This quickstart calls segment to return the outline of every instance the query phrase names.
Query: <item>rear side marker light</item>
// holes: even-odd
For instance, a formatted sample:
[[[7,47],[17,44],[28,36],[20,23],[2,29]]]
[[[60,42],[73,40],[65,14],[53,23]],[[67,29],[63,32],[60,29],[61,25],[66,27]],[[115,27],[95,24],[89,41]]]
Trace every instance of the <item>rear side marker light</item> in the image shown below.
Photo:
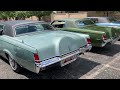
[[[90,44],[91,44],[91,42],[90,38],[87,38],[87,43]]]
[[[34,60],[36,63],[40,63],[39,57],[38,54],[34,54]]]

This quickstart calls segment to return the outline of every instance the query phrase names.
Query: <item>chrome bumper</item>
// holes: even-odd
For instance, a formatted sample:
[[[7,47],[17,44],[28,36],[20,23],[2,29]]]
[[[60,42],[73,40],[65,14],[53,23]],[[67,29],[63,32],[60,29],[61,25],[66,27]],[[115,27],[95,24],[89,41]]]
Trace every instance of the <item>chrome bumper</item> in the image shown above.
[[[112,39],[106,39],[108,40],[104,40],[104,44],[103,42],[101,46],[104,47],[107,43],[111,43],[112,41]]]
[[[120,36],[114,39],[113,38],[111,44],[113,44],[120,39]]]
[[[87,51],[90,51],[92,47],[91,43],[90,45],[89,43],[88,45],[81,48],[75,52],[66,56],[62,58],[58,57],[50,58],[52,59],[45,60],[41,62],[39,63],[41,64],[36,63],[35,65],[35,69],[36,71],[34,72],[38,73],[43,70],[46,68],[44,67],[46,67],[53,64],[60,62],[65,59],[75,55],[77,55],[77,56],[76,60],[79,56],[79,55]]]

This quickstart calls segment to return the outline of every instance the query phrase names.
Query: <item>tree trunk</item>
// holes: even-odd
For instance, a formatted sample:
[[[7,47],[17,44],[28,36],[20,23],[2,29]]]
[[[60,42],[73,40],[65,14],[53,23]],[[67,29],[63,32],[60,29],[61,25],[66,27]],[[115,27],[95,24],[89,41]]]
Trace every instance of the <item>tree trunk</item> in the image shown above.
[[[6,21],[8,21],[8,19],[6,18],[3,19]]]
[[[15,20],[18,20],[18,17],[15,17]]]
[[[39,21],[41,21],[41,17],[38,17]]]

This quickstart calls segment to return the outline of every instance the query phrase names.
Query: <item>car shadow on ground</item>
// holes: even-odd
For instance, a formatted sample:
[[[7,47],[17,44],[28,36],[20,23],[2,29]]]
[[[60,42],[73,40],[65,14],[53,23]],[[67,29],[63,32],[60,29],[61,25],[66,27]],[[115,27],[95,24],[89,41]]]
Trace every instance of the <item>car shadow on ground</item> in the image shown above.
[[[91,70],[97,66],[101,64],[96,62],[95,62],[82,58],[78,58],[76,61],[63,67],[53,67],[43,71],[38,74],[36,74],[25,69],[24,70],[21,74],[26,76],[27,78],[32,79],[77,79],[79,78],[90,71]]]
[[[3,57],[1,56],[0,55],[0,59],[7,63],[8,65],[9,63],[9,61]]]
[[[109,56],[113,56],[118,53],[120,52],[120,45],[116,44],[111,44],[113,45],[108,45],[102,48],[100,47],[93,47],[90,52],[104,55]]]

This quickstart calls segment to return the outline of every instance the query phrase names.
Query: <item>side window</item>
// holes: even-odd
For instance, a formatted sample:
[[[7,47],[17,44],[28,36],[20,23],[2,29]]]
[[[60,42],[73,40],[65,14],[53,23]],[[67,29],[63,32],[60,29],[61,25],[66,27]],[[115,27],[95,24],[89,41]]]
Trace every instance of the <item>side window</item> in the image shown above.
[[[16,35],[26,33],[28,32],[28,26],[26,25],[19,25],[21,26],[17,26],[15,29],[16,33]]]
[[[0,25],[0,30],[3,29],[4,29],[4,25]]]
[[[53,25],[53,27],[58,28],[64,28],[65,26],[65,21],[55,21],[50,25]]]

